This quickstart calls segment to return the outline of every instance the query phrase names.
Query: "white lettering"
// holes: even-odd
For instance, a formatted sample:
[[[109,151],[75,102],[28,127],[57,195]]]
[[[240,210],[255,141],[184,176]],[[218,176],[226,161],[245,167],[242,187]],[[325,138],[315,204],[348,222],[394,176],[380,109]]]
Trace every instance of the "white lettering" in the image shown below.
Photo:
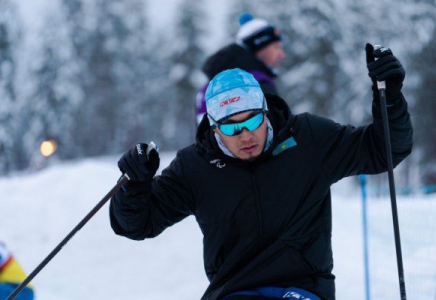
[[[143,151],[140,144],[137,144],[136,146],[138,154],[141,155],[143,154]]]

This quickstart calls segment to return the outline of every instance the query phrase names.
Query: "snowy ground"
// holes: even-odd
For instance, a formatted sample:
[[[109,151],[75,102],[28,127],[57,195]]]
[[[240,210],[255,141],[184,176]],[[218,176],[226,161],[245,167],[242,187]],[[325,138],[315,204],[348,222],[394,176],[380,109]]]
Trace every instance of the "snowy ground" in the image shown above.
[[[202,266],[202,236],[195,220],[191,217],[165,231],[161,236],[151,240],[136,242],[115,235],[110,228],[107,204],[70,241],[34,280],[38,300],[68,300],[87,299],[100,300],[123,299],[149,299],[153,300],[174,299],[199,300],[208,283]],[[0,239],[6,242],[27,272],[31,272],[95,205],[117,181],[119,174],[116,164],[117,156],[60,164],[31,175],[18,175],[7,178],[0,178]],[[360,190],[353,186],[351,180],[345,180],[333,187],[333,236],[335,267],[334,272],[337,277],[337,299],[365,300],[364,290]],[[436,299],[436,235],[435,225],[436,201],[422,197],[414,200],[399,201],[400,220],[406,220],[406,224],[402,223],[406,277],[410,299]],[[373,299],[399,299],[389,202],[378,199],[370,204],[370,252],[373,293]],[[163,153],[162,166],[166,166],[175,153]]]

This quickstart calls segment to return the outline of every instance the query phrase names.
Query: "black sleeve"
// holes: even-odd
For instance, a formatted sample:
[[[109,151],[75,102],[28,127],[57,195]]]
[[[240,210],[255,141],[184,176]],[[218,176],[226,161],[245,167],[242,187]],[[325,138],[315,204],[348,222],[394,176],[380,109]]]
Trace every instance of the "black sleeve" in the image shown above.
[[[377,174],[387,170],[387,164],[380,104],[378,101],[373,101],[372,114],[373,112],[373,123],[369,125],[359,127],[349,126],[344,126],[327,119],[309,115],[309,122],[313,139],[321,166],[328,179],[333,183],[345,177],[360,174]],[[411,153],[413,132],[409,114],[407,110],[407,103],[402,95],[401,98],[388,108],[388,114],[390,134],[394,166],[396,166]]]
[[[168,227],[183,219],[193,213],[194,208],[191,191],[184,179],[182,165],[179,151],[177,156],[167,168],[163,170],[161,175],[154,178],[152,182],[144,183],[137,183],[129,182],[126,186],[126,190],[121,190],[111,199],[110,208],[110,220],[111,226],[115,233],[132,239],[139,240],[154,237],[158,235]]]

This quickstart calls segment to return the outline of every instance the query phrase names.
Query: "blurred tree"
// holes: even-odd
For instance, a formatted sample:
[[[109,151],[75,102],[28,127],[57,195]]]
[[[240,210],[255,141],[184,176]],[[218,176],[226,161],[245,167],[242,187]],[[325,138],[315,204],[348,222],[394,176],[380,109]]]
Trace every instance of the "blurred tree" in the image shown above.
[[[64,0],[63,2],[70,30],[70,34],[79,68],[77,75],[78,86],[83,94],[83,100],[76,113],[76,124],[74,131],[76,142],[82,149],[83,155],[97,155],[121,152],[130,141],[128,135],[142,136],[143,129],[140,125],[141,112],[135,109],[143,107],[142,103],[147,99],[146,85],[147,77],[147,60],[145,42],[147,35],[146,17],[143,1],[135,0],[124,1],[116,0],[105,1],[97,0],[91,3],[78,0]]]
[[[26,102],[33,104],[21,109],[26,112],[28,120],[22,123],[27,125],[22,128],[25,139],[23,143],[25,144],[27,153],[34,153],[42,141],[50,139],[54,139],[58,146],[56,156],[63,158],[70,158],[75,157],[75,145],[73,141],[72,133],[71,129],[74,124],[73,114],[77,108],[77,93],[75,92],[76,86],[71,84],[72,80],[71,75],[71,48],[65,32],[65,27],[62,19],[57,11],[51,11],[46,13],[44,22],[39,37],[41,43],[37,43],[39,48],[34,49],[35,56],[33,60],[33,68],[31,71],[31,78],[33,78],[33,85],[32,90]],[[34,155],[41,155],[38,152]]]
[[[4,174],[15,168],[15,165],[19,163],[18,158],[13,148],[16,138],[14,130],[16,126],[15,114],[17,98],[17,86],[18,86],[16,74],[17,68],[17,58],[21,36],[21,20],[19,16],[14,2],[7,0],[0,0],[0,174]]]
[[[436,30],[433,30],[432,37],[426,46],[417,54],[413,58],[413,71],[418,73],[418,82],[413,90],[413,94],[415,99],[414,115],[415,135],[415,148],[418,150],[421,170],[421,180],[426,185],[436,185],[436,157],[435,153],[436,145],[436,102],[434,98],[436,94]]]
[[[202,82],[202,77],[200,67],[204,60],[205,55],[201,45],[204,32],[204,26],[205,14],[201,2],[193,0],[183,0],[180,4],[178,17],[174,34],[172,45],[174,51],[170,62],[171,64],[169,78],[174,93],[169,99],[170,110],[173,115],[168,117],[166,121],[170,129],[169,137],[172,147],[178,148],[189,144],[195,141],[194,135],[196,127],[195,110],[195,100],[196,92]]]

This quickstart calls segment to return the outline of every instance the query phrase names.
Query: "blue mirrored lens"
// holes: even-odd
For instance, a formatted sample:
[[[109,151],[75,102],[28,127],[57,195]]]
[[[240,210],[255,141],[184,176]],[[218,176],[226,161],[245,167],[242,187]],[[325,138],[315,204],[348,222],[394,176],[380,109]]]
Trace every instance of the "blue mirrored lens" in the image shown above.
[[[260,126],[263,122],[264,118],[263,119],[264,114],[265,113],[261,112],[244,121],[239,123],[221,124],[220,123],[219,128],[224,135],[231,136],[237,135],[241,133],[243,129],[244,128],[245,128],[250,131],[253,131],[260,127]]]

